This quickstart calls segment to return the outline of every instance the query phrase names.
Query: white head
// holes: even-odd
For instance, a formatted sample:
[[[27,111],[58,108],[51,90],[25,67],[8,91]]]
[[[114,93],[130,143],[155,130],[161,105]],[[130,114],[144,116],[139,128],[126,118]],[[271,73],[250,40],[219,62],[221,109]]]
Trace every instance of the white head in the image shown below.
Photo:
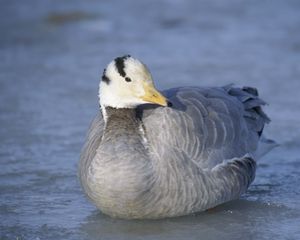
[[[100,104],[103,111],[105,107],[122,108],[134,108],[140,104],[151,103],[167,106],[167,101],[165,97],[155,89],[151,75],[146,66],[138,60],[127,55],[122,57],[119,57],[112,61],[103,72],[102,80],[100,81],[99,92]]]

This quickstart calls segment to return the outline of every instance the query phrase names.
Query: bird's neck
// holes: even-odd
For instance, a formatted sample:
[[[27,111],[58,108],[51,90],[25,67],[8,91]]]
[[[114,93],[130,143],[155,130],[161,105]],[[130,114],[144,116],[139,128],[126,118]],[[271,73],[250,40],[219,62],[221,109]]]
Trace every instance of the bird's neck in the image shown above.
[[[131,146],[139,147],[137,148],[142,149],[147,149],[147,142],[144,130],[143,131],[142,123],[141,119],[137,116],[137,112],[135,108],[118,108],[106,107],[105,110],[106,114],[106,118],[104,130],[104,133],[102,137],[102,144],[112,144],[116,151],[122,151],[127,145],[127,152],[132,151],[131,155],[137,157],[136,148],[132,148]],[[137,156],[140,158],[147,158],[147,154],[145,150],[143,156]]]
[[[108,119],[112,119],[112,118],[121,116],[124,117],[132,119],[135,119],[136,117],[136,109],[134,108],[121,108],[105,107],[105,109],[106,115]]]
[[[105,110],[105,132],[111,134],[109,135],[116,133],[119,135],[122,133],[135,134],[139,135],[140,120],[137,118],[136,113],[136,109],[134,108],[119,108],[105,107],[104,112]]]

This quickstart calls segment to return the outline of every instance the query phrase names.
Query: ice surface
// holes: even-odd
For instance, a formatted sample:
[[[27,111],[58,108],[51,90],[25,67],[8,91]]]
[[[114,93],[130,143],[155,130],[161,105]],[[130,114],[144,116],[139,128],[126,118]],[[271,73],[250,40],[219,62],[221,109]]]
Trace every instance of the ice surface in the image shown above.
[[[0,239],[199,239],[300,239],[300,99],[300,2],[295,0],[277,1],[241,1],[196,0],[110,1],[71,1],[31,0],[25,1],[1,1],[0,42],[0,208]],[[225,204],[210,211],[191,216],[155,221],[128,221],[112,219],[102,214],[88,202],[81,191],[77,178],[77,163],[89,123],[98,110],[97,88],[99,79],[105,65],[115,57],[128,53],[142,59],[151,70],[157,86],[161,89],[183,85],[223,85],[231,83],[258,87],[261,97],[271,104],[265,108],[272,121],[265,131],[267,136],[277,140],[282,145],[259,161],[256,180],[242,199]]]

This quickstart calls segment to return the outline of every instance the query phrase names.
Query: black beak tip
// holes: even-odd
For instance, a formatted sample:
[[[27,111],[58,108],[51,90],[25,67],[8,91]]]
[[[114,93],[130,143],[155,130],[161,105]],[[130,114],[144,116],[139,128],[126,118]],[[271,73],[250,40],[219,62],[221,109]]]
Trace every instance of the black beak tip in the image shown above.
[[[168,99],[167,101],[167,105],[168,107],[172,107],[173,105]]]

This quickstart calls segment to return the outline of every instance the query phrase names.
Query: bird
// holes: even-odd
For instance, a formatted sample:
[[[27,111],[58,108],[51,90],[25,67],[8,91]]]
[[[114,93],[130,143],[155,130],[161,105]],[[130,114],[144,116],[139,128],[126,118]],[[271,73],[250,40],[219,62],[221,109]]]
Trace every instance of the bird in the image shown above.
[[[257,89],[252,87],[236,87],[232,84],[221,87],[177,87],[161,91],[157,90],[147,66],[139,60],[129,55],[116,58],[108,64],[103,73],[99,86],[99,110],[89,129],[81,154],[79,164],[79,178],[84,192],[101,212],[114,218],[129,219],[156,219],[183,216],[204,211],[238,198],[244,193],[255,178],[256,163],[259,158],[276,146],[276,142],[264,137],[263,132],[264,126],[271,121],[261,108],[266,103],[259,97]]]

